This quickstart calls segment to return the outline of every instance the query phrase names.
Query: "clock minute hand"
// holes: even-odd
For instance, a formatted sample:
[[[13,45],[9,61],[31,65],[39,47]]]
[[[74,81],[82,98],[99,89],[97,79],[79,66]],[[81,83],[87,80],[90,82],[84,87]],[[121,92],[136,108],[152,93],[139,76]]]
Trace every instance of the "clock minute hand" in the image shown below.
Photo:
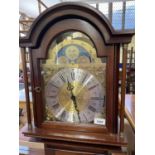
[[[69,82],[69,80],[66,81],[68,81],[68,85],[67,90],[71,91],[72,96],[73,94],[72,90],[74,89],[74,86],[70,84],[72,83]]]
[[[79,122],[81,122],[79,110],[77,106],[76,97],[72,94],[71,98],[74,104],[75,110],[77,111]]]
[[[79,114],[79,111],[77,106],[76,97],[74,95],[72,90],[74,89],[74,86],[72,85],[71,84],[67,78],[68,84],[67,91],[68,89],[71,93],[71,98],[74,104],[75,110],[77,111],[79,122],[81,122]]]

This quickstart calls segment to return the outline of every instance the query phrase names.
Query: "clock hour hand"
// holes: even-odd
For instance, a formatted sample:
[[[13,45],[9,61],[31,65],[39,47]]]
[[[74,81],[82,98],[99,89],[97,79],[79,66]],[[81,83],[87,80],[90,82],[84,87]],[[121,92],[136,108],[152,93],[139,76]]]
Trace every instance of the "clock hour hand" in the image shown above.
[[[81,122],[79,111],[78,107],[77,106],[76,97],[72,94],[71,98],[74,104],[75,110],[77,111],[79,122]]]
[[[74,89],[74,86],[72,85],[71,84],[67,78],[68,83],[67,90],[71,91],[71,94],[73,94],[72,90]]]
[[[79,110],[77,106],[76,98],[73,93],[74,86],[70,83],[68,79],[67,78],[68,84],[67,91],[68,89],[71,93],[71,98],[73,102],[76,112],[77,111],[79,122],[81,122],[79,114]]]

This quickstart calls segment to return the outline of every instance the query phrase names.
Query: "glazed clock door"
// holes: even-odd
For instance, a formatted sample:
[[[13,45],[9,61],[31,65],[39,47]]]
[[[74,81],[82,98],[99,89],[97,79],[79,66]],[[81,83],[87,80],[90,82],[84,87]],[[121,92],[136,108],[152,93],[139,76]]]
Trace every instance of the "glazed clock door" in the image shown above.
[[[40,61],[40,65],[42,76],[42,80],[43,96],[45,109],[44,117],[45,121],[50,121],[71,123],[88,124],[92,124],[105,125],[106,103],[105,105],[106,92],[105,87],[106,63],[101,59],[97,58],[96,54],[96,50],[91,40],[84,34],[80,32],[74,31],[70,31],[65,33],[60,34],[51,44],[49,48],[48,53],[47,59]]]
[[[53,129],[61,128],[63,130],[70,130],[90,132],[106,132],[113,131],[116,120],[116,116],[113,112],[115,104],[113,96],[114,90],[113,79],[114,81],[114,46],[105,46],[104,40],[98,31],[93,26],[86,22],[81,20],[73,20],[68,19],[68,20],[61,21],[46,32],[39,48],[37,49],[32,49],[32,59],[34,83],[34,117],[35,125],[38,127]]]
[[[58,36],[52,43],[49,48],[48,55],[46,60],[42,60],[40,64],[41,68],[42,76],[43,94],[45,106],[44,119],[47,121],[51,121],[71,123],[94,124],[105,125],[105,108],[106,110],[105,99],[106,92],[105,89],[105,74],[106,64],[96,57],[96,50],[93,44],[89,38],[85,35],[79,32],[74,32],[70,31],[72,32],[63,33]]]

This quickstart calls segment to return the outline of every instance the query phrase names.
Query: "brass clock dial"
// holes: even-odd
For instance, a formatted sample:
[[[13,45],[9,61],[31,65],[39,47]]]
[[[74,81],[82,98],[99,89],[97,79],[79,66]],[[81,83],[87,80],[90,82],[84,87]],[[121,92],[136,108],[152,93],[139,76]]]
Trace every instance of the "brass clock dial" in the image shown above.
[[[89,123],[94,124],[105,125],[106,106],[105,103],[105,87],[106,62],[96,56],[96,50],[94,45],[88,36],[80,32],[70,31],[72,32],[63,33],[56,37],[49,47],[48,52],[47,59],[41,60],[41,65],[43,84],[43,91],[45,106],[45,120],[48,121],[70,122],[79,123]]]
[[[102,114],[104,106],[104,96],[105,92],[103,92],[102,86],[95,76],[83,69],[75,68],[67,68],[60,71],[53,76],[49,81],[45,89],[46,102],[48,107],[52,112],[56,119],[60,121],[71,122],[75,122],[86,123],[93,122],[95,117]]]

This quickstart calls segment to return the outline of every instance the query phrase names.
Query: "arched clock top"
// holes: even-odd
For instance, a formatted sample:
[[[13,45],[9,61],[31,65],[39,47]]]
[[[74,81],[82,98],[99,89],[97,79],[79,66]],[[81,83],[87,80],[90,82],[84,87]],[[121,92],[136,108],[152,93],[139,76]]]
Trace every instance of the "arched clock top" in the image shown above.
[[[77,19],[88,23],[98,31],[101,35],[106,45],[112,44],[123,43],[129,43],[133,34],[134,33],[130,31],[126,32],[123,32],[115,31],[112,26],[110,22],[108,20],[101,12],[94,8],[86,4],[81,4],[70,2],[64,2],[66,3],[61,3],[49,8],[41,14],[38,17],[33,23],[26,37],[22,38],[20,38],[20,47],[26,47],[35,48],[39,47],[45,33],[56,24],[61,21],[62,22],[63,20],[70,19],[76,20]]]

